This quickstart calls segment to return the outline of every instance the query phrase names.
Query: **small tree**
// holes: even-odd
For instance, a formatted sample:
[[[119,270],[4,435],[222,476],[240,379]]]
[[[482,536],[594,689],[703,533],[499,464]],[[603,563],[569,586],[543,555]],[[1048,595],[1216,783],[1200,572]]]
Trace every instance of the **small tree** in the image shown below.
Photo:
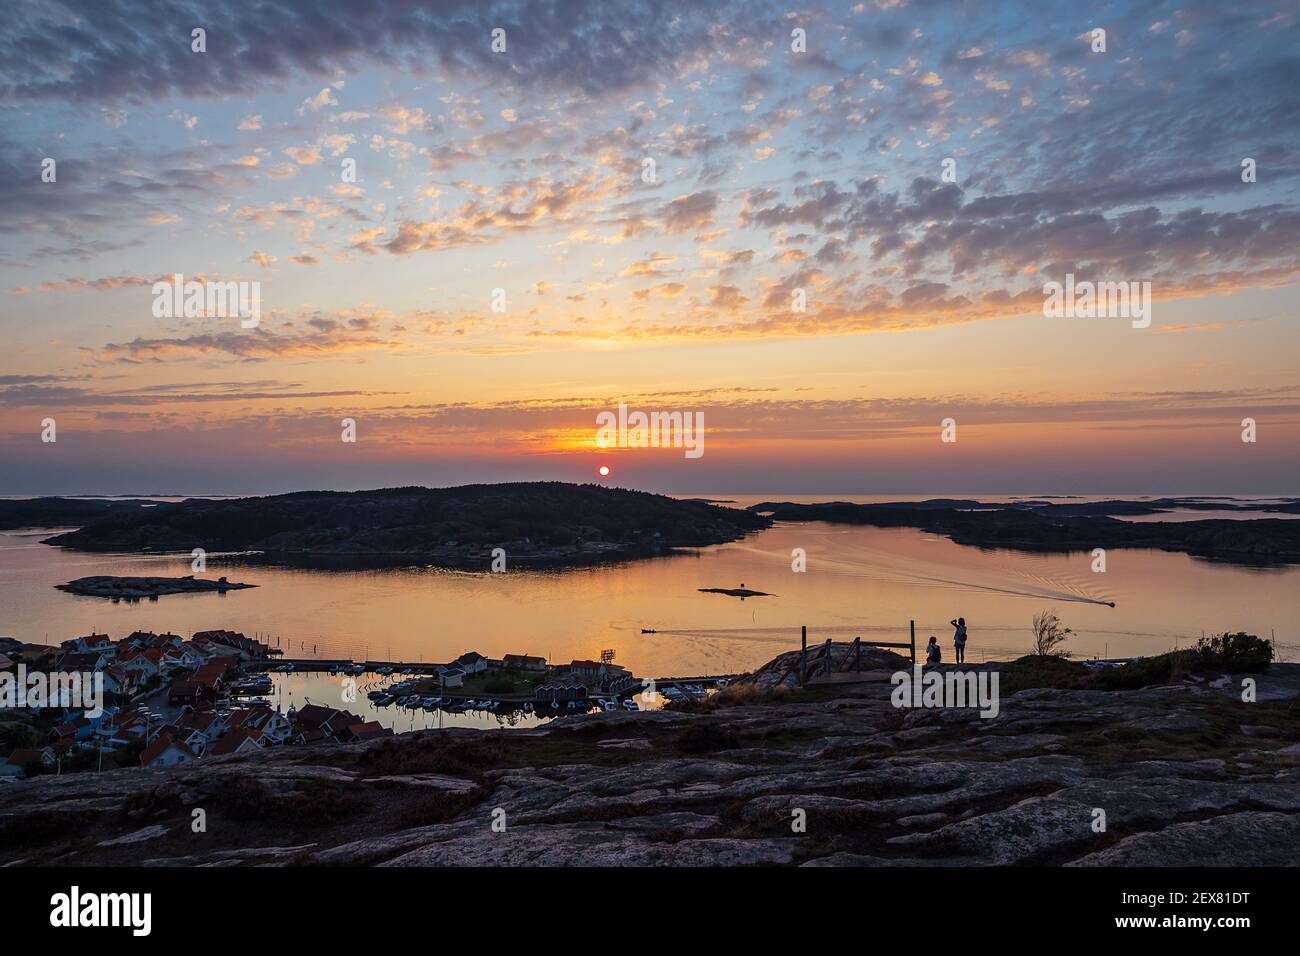
[[[1064,626],[1054,610],[1046,610],[1034,615],[1032,628],[1035,639],[1035,652],[1037,656],[1068,658],[1071,653],[1058,649],[1073,631],[1069,628]]]

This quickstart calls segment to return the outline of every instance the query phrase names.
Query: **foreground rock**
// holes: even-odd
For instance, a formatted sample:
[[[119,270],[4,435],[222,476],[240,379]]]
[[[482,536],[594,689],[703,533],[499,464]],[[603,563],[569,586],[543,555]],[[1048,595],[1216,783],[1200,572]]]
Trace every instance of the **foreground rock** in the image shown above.
[[[0,864],[203,866],[279,865],[492,866],[575,865],[641,866],[1276,865],[1300,861],[1300,665],[1274,665],[1257,679],[1261,703],[1241,703],[1232,675],[1222,689],[1197,680],[1127,691],[1029,689],[1004,695],[998,717],[984,720],[967,712],[894,709],[885,670],[859,683],[794,692],[751,685],[682,712],[614,713],[565,718],[527,731],[432,731],[343,747],[280,747],[247,757],[217,758],[169,770],[127,770],[41,778],[0,786]],[[190,821],[203,809],[207,832],[194,833]],[[1269,736],[1242,732],[1265,725]]]

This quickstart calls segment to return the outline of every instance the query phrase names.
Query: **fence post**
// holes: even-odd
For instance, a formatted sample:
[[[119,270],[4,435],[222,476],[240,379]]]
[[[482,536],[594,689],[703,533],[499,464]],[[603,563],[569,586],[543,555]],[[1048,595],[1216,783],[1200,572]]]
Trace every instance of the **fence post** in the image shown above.
[[[802,687],[806,681],[807,634],[807,625],[801,626],[801,645],[800,668],[800,686]]]
[[[911,661],[914,666],[917,660],[916,653],[915,620],[910,620],[910,635]]]

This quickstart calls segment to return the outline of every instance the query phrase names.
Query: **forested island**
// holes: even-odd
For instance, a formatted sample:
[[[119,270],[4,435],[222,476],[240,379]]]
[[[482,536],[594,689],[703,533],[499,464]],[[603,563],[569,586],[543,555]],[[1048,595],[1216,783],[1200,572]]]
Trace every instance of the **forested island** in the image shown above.
[[[409,487],[351,492],[306,491],[274,496],[218,500],[196,499],[107,514],[77,530],[45,539],[47,544],[90,552],[187,552],[198,547],[210,552],[246,552],[241,560],[324,568],[399,567],[419,564],[473,570],[570,567],[669,554],[676,550],[728,542],[771,525],[771,518],[746,511],[637,491],[553,482],[468,485],[450,488]]]

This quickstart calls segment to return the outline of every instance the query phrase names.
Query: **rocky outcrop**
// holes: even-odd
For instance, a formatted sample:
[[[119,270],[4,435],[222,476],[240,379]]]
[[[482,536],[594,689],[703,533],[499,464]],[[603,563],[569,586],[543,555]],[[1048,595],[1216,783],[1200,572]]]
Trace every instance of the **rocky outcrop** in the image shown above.
[[[563,718],[530,731],[431,731],[341,747],[285,747],[166,770],[126,770],[47,777],[0,786],[0,864],[512,866],[521,865],[759,866],[1148,865],[1278,865],[1300,861],[1300,665],[1274,665],[1257,680],[1261,702],[1242,703],[1236,677],[1215,688],[1205,679],[1132,691],[1028,689],[1006,696],[993,719],[967,711],[895,710],[885,671],[857,683],[799,690],[745,685],[722,700],[657,714],[615,713]]]

